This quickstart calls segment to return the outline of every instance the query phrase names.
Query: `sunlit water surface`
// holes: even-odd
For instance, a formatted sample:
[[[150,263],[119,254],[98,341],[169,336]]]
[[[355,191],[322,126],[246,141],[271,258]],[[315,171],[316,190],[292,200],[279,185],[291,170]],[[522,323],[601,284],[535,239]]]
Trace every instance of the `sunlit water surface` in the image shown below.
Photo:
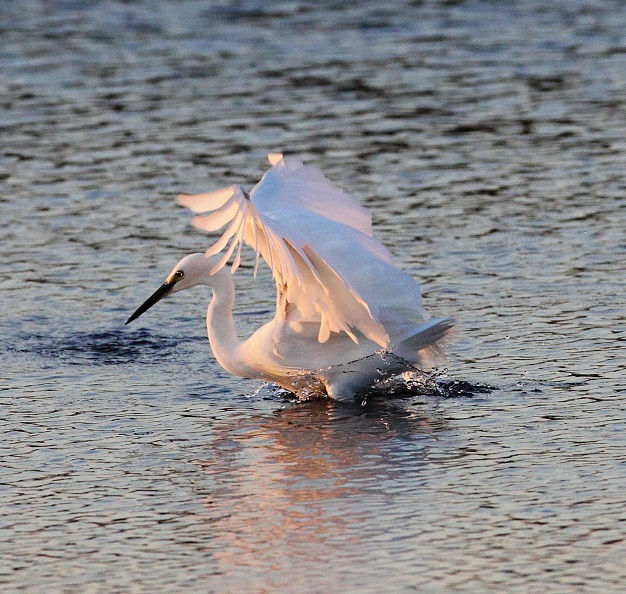
[[[626,579],[626,497],[624,375],[624,308],[626,155],[626,6],[619,1],[491,2],[264,2],[8,0],[0,4],[0,240],[2,245],[0,379],[2,448],[0,478],[0,588],[4,591],[57,592],[398,592],[402,591],[621,592]],[[158,286],[178,259],[209,244],[174,204],[173,196],[258,180],[266,152],[284,149],[313,164],[372,209],[376,233],[392,249],[400,266],[420,280],[430,312],[459,319],[446,367],[430,378],[428,393],[340,405],[323,401],[295,402],[271,387],[231,377],[214,362],[205,338],[204,310],[209,294],[200,288],[165,301],[126,329],[122,322]],[[273,314],[273,295],[267,271],[254,281],[249,267],[238,274],[237,324],[243,337]]]

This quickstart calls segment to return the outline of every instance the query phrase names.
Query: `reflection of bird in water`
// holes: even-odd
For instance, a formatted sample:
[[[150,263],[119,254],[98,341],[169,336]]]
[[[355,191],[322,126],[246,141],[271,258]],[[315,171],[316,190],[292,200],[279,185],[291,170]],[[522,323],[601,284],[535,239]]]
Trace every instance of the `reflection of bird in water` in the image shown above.
[[[364,207],[329,181],[316,169],[277,154],[269,154],[271,168],[249,194],[239,185],[204,194],[178,197],[178,203],[200,214],[191,221],[195,227],[211,232],[227,226],[221,238],[203,254],[192,254],[179,261],[162,286],[127,320],[132,321],[165,296],[200,284],[210,286],[214,294],[207,313],[208,336],[215,358],[227,371],[242,377],[263,379],[280,385],[288,390],[309,395],[326,393],[332,397],[345,399],[372,388],[381,380],[422,365],[440,350],[440,343],[453,326],[450,319],[431,320],[422,307],[419,286],[410,276],[395,267],[390,252],[372,236],[371,217]],[[264,325],[243,343],[238,340],[233,322],[234,285],[230,273],[223,267],[234,253],[232,272],[239,266],[243,241],[256,251],[255,275],[261,255],[270,267],[277,286],[276,314],[272,321]]]
[[[210,433],[191,459],[195,467],[192,497],[203,505],[195,507],[194,524],[201,527],[202,535],[211,534],[212,558],[217,565],[215,588],[230,592],[233,587],[221,587],[219,575],[227,576],[244,566],[257,591],[310,591],[310,575],[302,572],[302,567],[326,567],[340,559],[351,559],[369,550],[375,558],[379,541],[372,538],[376,533],[383,539],[389,532],[388,517],[401,513],[408,535],[420,527],[424,506],[432,506],[432,490],[421,488],[433,473],[432,466],[448,462],[449,443],[440,448],[438,434],[452,430],[443,406],[428,406],[429,400],[421,402],[422,406],[407,406],[407,401],[375,399],[365,407],[353,403],[339,405],[328,399],[319,399],[269,412],[274,405],[257,403],[240,415],[222,417],[219,423],[210,423]],[[331,592],[337,586],[335,573],[318,589]],[[407,541],[398,542],[399,553]],[[454,445],[450,456],[459,455]]]

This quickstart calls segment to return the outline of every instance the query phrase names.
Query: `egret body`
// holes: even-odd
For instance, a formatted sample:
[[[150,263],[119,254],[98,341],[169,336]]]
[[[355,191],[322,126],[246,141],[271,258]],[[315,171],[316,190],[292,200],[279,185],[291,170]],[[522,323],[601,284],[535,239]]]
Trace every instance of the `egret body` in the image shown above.
[[[410,276],[395,267],[391,254],[372,234],[370,215],[358,202],[335,186],[316,169],[280,155],[269,155],[271,168],[249,194],[240,186],[193,196],[178,196],[178,203],[201,215],[192,220],[193,225],[210,232],[228,226],[222,236],[204,253],[191,254],[179,261],[162,286],[128,319],[127,324],[168,295],[198,285],[208,285],[214,294],[207,311],[208,337],[215,357],[222,367],[234,375],[272,382],[298,394],[315,395],[325,394],[338,399],[346,399],[373,388],[383,379],[423,365],[441,351],[440,344],[452,327],[450,319],[431,320],[422,306],[419,286]],[[239,267],[241,248],[244,241],[256,251],[255,275],[261,255],[270,267],[277,286],[277,305],[275,317],[242,342],[237,337],[232,312],[235,296],[232,273]],[[236,250],[230,272],[224,267]]]

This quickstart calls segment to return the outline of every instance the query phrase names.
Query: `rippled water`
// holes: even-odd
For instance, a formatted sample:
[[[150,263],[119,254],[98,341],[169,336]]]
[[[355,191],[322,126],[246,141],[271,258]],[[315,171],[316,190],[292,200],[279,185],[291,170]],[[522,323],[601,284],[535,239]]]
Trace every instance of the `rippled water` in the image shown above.
[[[497,2],[343,2],[180,1],[5,1],[0,4],[0,239],[2,245],[0,379],[2,448],[0,478],[0,586],[4,591],[391,592],[408,591],[621,592],[626,576],[626,516],[624,368],[626,132],[626,5],[617,1]],[[315,165],[373,209],[376,232],[424,287],[426,306],[436,316],[454,316],[460,323],[438,391],[353,405],[291,401],[274,388],[230,377],[211,358],[203,327],[207,292],[188,292],[164,302],[128,329],[122,323],[183,255],[204,248],[208,239],[189,227],[189,216],[173,204],[173,196],[258,180],[267,151],[285,150]],[[238,324],[242,337],[271,315],[274,302],[267,273],[255,281],[245,270],[238,274]]]

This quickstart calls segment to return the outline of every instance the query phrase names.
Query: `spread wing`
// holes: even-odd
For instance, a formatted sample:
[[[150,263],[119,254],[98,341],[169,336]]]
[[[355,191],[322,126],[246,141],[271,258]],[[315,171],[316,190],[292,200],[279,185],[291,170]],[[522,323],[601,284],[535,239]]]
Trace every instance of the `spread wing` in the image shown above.
[[[299,320],[319,322],[318,341],[327,342],[331,332],[345,332],[356,342],[355,330],[382,346],[388,346],[389,337],[385,322],[396,314],[424,313],[420,305],[420,291],[414,280],[394,266],[391,254],[380,242],[372,237],[371,218],[367,210],[354,199],[326,179],[321,172],[294,159],[284,159],[282,155],[270,154],[269,159],[272,166],[249,194],[239,185],[204,194],[178,196],[177,203],[199,214],[192,219],[192,225],[208,232],[227,227],[221,237],[206,251],[209,256],[225,250],[213,273],[223,267],[234,254],[231,270],[235,272],[240,263],[242,243],[250,245],[256,253],[255,275],[261,255],[272,271],[284,311],[297,309]]]

